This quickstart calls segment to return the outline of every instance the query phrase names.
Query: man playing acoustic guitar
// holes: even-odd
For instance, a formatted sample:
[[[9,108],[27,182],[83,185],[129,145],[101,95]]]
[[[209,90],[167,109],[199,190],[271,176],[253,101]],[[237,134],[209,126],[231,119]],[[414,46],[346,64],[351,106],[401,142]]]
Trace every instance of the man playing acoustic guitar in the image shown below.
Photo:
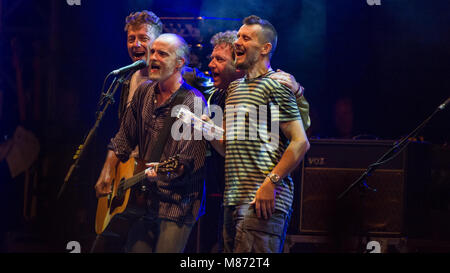
[[[191,140],[182,139],[177,141],[168,133],[166,128],[172,127],[173,119],[171,115],[171,108],[178,104],[182,104],[193,110],[195,97],[205,100],[199,91],[184,83],[181,73],[181,69],[186,63],[189,49],[187,44],[181,37],[174,34],[163,34],[155,40],[150,49],[149,74],[150,81],[142,83],[137,89],[129,106],[126,110],[119,130],[108,146],[109,151],[103,169],[95,186],[97,197],[107,196],[113,193],[112,184],[119,161],[125,162],[129,157],[134,147],[139,146],[139,157],[146,162],[155,162],[167,160],[176,155],[179,162],[180,168],[170,173],[158,173],[155,169],[150,167],[145,172],[149,189],[149,196],[146,201],[145,213],[139,215],[131,223],[124,248],[125,252],[183,252],[191,231],[200,211],[203,197],[203,169],[205,154],[205,140],[194,140],[193,130]],[[100,236],[104,242],[110,233],[109,225]]]

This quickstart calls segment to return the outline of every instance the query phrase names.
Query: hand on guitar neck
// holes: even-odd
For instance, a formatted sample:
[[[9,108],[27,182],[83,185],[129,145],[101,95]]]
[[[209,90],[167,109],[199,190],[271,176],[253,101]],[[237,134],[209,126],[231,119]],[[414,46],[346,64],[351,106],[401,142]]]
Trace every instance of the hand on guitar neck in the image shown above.
[[[177,171],[167,172],[158,172],[158,169],[161,163],[157,163],[153,162],[151,163],[147,163],[146,166],[148,167],[145,171],[146,176],[149,181],[164,180],[169,180],[173,179],[182,175],[184,170],[183,165],[181,165],[175,170]]]
[[[108,151],[107,157],[99,178],[95,186],[96,194],[97,198],[103,197],[112,194],[112,186],[113,182],[117,175],[117,167],[120,161],[113,151]],[[145,175],[149,181],[164,180],[169,180],[173,179],[182,175],[184,170],[183,165],[179,165],[177,160],[175,165],[174,157],[170,159],[159,163],[149,163],[145,165],[149,168],[144,170]]]

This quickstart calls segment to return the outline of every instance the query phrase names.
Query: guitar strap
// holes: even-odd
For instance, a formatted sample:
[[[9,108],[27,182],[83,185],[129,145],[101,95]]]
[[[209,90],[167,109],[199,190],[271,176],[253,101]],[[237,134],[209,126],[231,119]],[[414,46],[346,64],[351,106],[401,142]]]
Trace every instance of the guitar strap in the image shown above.
[[[172,117],[170,113],[172,108],[177,105],[182,104],[188,92],[188,87],[184,82],[178,90],[177,90],[174,98],[170,106],[167,117],[165,118],[164,125],[154,146],[150,156],[149,162],[159,162],[166,143],[167,143],[168,136],[171,130],[171,128],[177,117]]]
[[[160,162],[161,157],[165,146],[167,142],[168,136],[171,130],[172,125],[177,118],[171,116],[171,110],[174,106],[182,103],[188,92],[189,86],[187,86],[183,83],[181,87],[177,90],[175,96],[170,105],[167,117],[165,118],[163,127],[154,146],[150,155],[149,162]],[[147,209],[157,214],[159,210],[159,199],[157,187],[156,183],[151,183],[149,186],[147,202]]]

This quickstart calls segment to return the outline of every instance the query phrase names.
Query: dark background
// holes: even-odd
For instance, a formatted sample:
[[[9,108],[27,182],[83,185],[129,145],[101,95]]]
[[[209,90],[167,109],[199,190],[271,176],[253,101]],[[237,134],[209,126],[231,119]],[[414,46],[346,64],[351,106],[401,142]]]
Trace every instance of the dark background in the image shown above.
[[[251,14],[255,14],[272,22],[279,34],[279,43],[272,60],[272,68],[290,72],[306,89],[305,95],[311,106],[312,125],[308,132],[309,137],[322,138],[338,137],[334,122],[334,103],[341,98],[350,98],[353,105],[353,135],[368,135],[382,139],[397,139],[409,133],[436,109],[450,95],[450,0],[392,0],[371,6],[364,0],[339,0],[249,1],[245,0],[185,1],[80,1],[80,5],[70,5],[65,1],[3,1],[0,6],[0,90],[2,94],[0,124],[2,141],[11,137],[16,127],[20,124],[35,134],[40,141],[40,154],[32,169],[36,179],[33,194],[37,201],[35,213],[30,217],[23,217],[24,195],[24,174],[14,179],[8,177],[6,161],[1,162],[2,172],[0,198],[8,209],[2,221],[2,251],[65,251],[66,242],[73,240],[89,243],[94,235],[93,222],[95,215],[96,201],[93,187],[101,169],[106,152],[106,144],[117,128],[117,102],[108,109],[104,119],[62,198],[56,201],[56,196],[72,161],[72,156],[94,122],[103,81],[108,72],[130,63],[126,48],[125,17],[131,12],[147,9],[154,12],[160,17],[201,17],[205,20],[186,20],[162,19],[165,25],[190,22],[201,30],[201,38],[192,39],[186,37],[201,58],[201,70],[207,72],[207,56],[211,51],[209,39],[215,32],[239,28],[241,19]],[[447,147],[450,136],[450,115],[447,109],[435,116],[420,134],[424,140],[440,147]],[[16,39],[26,98],[26,117],[21,121],[18,116],[16,71],[12,65],[12,51],[11,42]],[[202,44],[202,49],[196,48],[195,44]]]

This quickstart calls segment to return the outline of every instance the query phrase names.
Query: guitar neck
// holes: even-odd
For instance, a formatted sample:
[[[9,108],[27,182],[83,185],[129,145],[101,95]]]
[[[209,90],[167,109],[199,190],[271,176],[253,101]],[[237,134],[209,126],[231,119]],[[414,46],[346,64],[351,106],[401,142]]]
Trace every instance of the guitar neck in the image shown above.
[[[130,188],[136,184],[146,179],[146,176],[145,171],[143,171],[139,173],[128,179],[122,181],[119,186],[120,186],[122,190],[126,190]]]
[[[154,169],[157,174],[161,173],[165,173],[169,172],[174,171],[178,168],[178,157],[176,156],[177,157],[172,157],[167,160],[163,162],[158,163],[154,168]],[[145,170],[138,173],[132,177],[124,180],[120,182],[119,187],[120,191],[124,191],[130,188],[136,184],[140,182],[145,180],[146,178]]]

